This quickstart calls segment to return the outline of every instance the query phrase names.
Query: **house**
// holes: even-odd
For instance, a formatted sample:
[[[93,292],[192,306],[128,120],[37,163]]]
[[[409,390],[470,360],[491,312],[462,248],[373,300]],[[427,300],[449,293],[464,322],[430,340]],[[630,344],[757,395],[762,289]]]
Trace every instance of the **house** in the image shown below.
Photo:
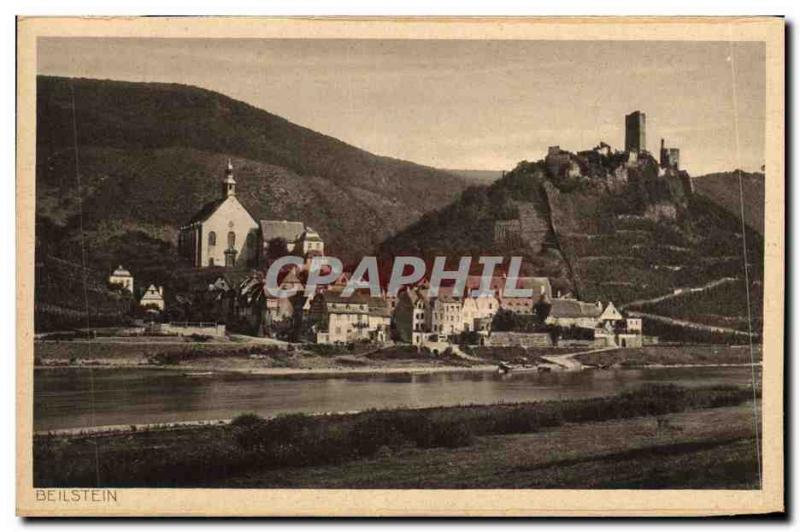
[[[448,336],[462,332],[465,325],[462,319],[462,302],[460,298],[454,296],[452,287],[440,287],[436,296],[431,296],[429,291],[423,290],[423,297],[427,299],[426,312],[426,327],[428,331]]]
[[[408,287],[402,291],[398,295],[394,313],[395,321],[395,328],[398,336],[401,341],[417,345],[421,344],[423,336],[426,331],[426,323],[427,303],[419,288],[412,287]]]
[[[285,241],[287,249],[290,253],[300,256],[305,256],[311,253],[318,255],[324,255],[324,242],[316,231],[299,221],[275,220],[260,220],[259,225],[262,244],[262,263],[266,262],[265,258],[269,256],[269,245],[277,239]]]
[[[218,197],[205,205],[180,229],[178,242],[179,254],[196,268],[223,266],[227,268],[247,268],[266,263],[270,243],[278,238],[283,239],[289,252],[304,256],[309,253],[324,254],[324,243],[319,234],[302,222],[281,220],[256,220],[236,197],[236,182],[231,161],[229,159],[221,185],[221,191]]]
[[[502,291],[499,300],[501,309],[513,312],[517,314],[533,314],[535,304],[542,299],[549,301],[552,297],[552,288],[548,277],[519,277],[514,287],[520,290],[529,290],[531,295],[524,297],[510,297],[506,295],[508,291]]]
[[[630,333],[637,333],[641,335],[643,331],[642,320],[641,318],[626,318],[626,330]]]
[[[589,329],[595,329],[598,323],[600,317],[603,312],[602,304],[598,303],[589,303],[570,298],[556,298],[551,300],[551,308],[545,323],[567,328],[572,326]]]
[[[462,315],[463,331],[479,331],[484,328],[487,321],[490,323],[494,315],[500,308],[500,303],[494,295],[480,295],[478,296],[469,296],[462,299]]]
[[[369,307],[370,297],[366,294],[357,292],[348,297],[343,297],[340,293],[330,291],[317,293],[311,302],[309,314],[312,323],[316,323],[316,343],[327,343],[332,344],[370,340],[370,311]]]
[[[145,291],[140,300],[140,306],[147,308],[155,308],[162,312],[165,307],[163,296],[163,287],[156,288],[152,283]]]
[[[609,302],[601,314],[598,319],[602,325],[608,323],[615,327],[616,327],[618,323],[623,321],[624,319],[620,312],[616,308],[613,304],[613,302]]]
[[[134,293],[134,279],[131,273],[120,264],[109,277],[108,282],[112,285],[118,285],[127,290],[132,294]]]
[[[391,327],[392,310],[387,302],[381,298],[370,297],[368,305],[369,314],[368,319],[368,329],[371,341],[382,343],[388,340]]]
[[[394,312],[395,329],[400,340],[420,346],[426,333],[448,336],[467,331],[487,331],[492,318],[501,306],[493,291],[483,295],[460,297],[455,296],[453,286],[443,286],[439,288],[437,295],[433,296],[427,283],[422,283],[416,287],[408,287],[398,295]],[[466,294],[472,293],[468,283]],[[474,289],[477,289],[477,284],[473,281]]]

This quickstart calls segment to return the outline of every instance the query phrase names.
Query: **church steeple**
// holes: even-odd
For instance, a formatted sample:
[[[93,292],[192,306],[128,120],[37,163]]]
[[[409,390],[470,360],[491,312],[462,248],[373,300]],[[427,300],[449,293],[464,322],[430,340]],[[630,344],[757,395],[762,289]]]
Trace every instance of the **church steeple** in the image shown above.
[[[226,198],[235,195],[235,190],[236,182],[234,178],[233,171],[233,166],[231,161],[229,157],[227,167],[225,173],[225,177],[222,183],[223,187],[222,186],[223,196]]]

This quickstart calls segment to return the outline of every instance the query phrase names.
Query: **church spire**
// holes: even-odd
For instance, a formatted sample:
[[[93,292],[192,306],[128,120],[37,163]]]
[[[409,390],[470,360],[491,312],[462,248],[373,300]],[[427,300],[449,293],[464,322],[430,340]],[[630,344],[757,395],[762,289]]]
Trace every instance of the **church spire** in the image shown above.
[[[233,167],[230,157],[228,160],[227,167],[225,173],[225,177],[222,183],[223,187],[223,197],[227,198],[228,197],[235,195],[235,188],[236,182],[234,178],[233,171]]]

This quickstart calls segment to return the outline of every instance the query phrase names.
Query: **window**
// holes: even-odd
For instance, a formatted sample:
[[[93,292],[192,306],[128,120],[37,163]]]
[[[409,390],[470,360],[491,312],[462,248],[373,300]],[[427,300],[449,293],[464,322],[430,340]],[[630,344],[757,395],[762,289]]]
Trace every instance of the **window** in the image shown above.
[[[209,266],[213,266],[215,265],[214,262],[214,258],[212,257],[210,258],[209,259]]]
[[[215,246],[216,244],[216,234],[214,231],[210,231],[208,235],[208,245],[211,246]]]
[[[229,248],[233,248],[235,247],[235,243],[236,237],[235,232],[232,231],[228,233],[228,246]]]

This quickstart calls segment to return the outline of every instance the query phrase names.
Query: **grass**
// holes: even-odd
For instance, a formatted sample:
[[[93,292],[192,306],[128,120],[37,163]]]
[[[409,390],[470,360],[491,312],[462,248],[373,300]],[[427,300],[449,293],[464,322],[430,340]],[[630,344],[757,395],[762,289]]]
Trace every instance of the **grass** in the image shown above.
[[[579,424],[569,424],[532,433],[478,436],[473,446],[450,449],[406,449],[381,452],[372,458],[344,464],[248,472],[226,480],[222,486],[237,488],[289,488],[456,489],[465,488],[506,489],[528,488],[547,489],[662,489],[752,489],[757,487],[757,463],[752,418],[754,411],[751,402],[738,406],[689,411],[656,418],[643,417]],[[659,429],[658,419],[666,420]]]
[[[289,467],[308,467],[352,462],[371,458],[386,452],[428,448],[452,449],[472,446],[477,437],[535,433],[562,425],[666,415],[671,413],[741,404],[753,396],[747,389],[735,387],[716,387],[688,389],[672,385],[649,385],[613,397],[566,401],[365,412],[358,414],[315,417],[297,414],[265,420],[253,415],[241,416],[228,426],[172,431],[168,433],[149,432],[93,438],[36,437],[34,444],[34,477],[36,486],[157,486],[164,487],[212,485],[243,474]]]
[[[603,366],[616,364],[630,367],[652,365],[684,365],[747,364],[751,362],[749,347],[744,346],[712,345],[681,345],[677,346],[658,345],[639,348],[632,348],[582,354],[574,358],[584,364],[596,366]],[[754,358],[756,362],[761,362],[761,345],[756,345],[754,352]]]
[[[635,308],[646,312],[691,321],[708,325],[748,331],[748,301],[751,305],[750,313],[752,317],[752,329],[757,332],[761,330],[762,300],[763,288],[761,283],[753,283],[750,289],[750,296],[748,300],[743,280],[729,283],[699,292],[692,292],[658,302],[641,305]]]

